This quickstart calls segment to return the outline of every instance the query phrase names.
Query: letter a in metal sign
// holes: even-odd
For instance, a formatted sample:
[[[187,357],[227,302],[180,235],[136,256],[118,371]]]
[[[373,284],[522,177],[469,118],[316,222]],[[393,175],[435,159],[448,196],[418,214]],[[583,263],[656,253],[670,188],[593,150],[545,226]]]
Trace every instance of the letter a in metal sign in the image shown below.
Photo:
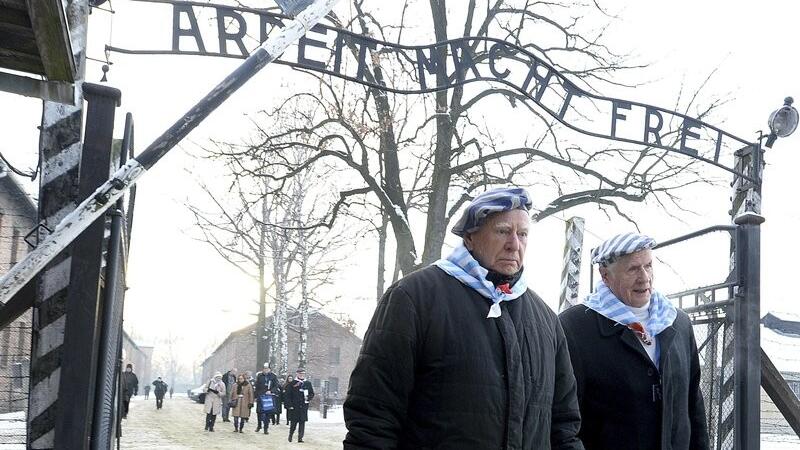
[[[313,0],[275,0],[284,13],[291,16],[295,16],[296,14],[304,9],[312,3],[313,3]]]

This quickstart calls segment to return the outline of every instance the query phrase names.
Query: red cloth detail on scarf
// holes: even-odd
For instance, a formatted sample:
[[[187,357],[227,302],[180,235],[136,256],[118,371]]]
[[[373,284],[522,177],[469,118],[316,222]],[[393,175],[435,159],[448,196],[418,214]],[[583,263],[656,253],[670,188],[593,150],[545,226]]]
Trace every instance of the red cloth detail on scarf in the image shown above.
[[[510,288],[508,283],[504,283],[497,286],[497,289],[501,292],[505,294],[511,294],[512,292]]]

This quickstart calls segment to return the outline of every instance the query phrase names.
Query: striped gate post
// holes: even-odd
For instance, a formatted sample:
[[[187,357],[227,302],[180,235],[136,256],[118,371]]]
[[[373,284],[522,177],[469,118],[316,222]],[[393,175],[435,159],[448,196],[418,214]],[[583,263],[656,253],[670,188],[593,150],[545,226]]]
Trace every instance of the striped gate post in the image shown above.
[[[77,192],[78,168],[81,155],[81,139],[83,107],[82,83],[85,71],[85,55],[88,19],[88,0],[66,0],[66,9],[76,70],[74,106],[45,101],[43,109],[40,148],[42,160],[39,195],[39,221],[51,229],[77,205]],[[38,278],[37,294],[33,309],[28,426],[28,449],[50,449],[55,447],[55,427],[58,410],[58,390],[60,382],[61,353],[66,320],[66,301],[70,276],[71,258],[66,250],[54,259]]]
[[[578,303],[578,291],[580,278],[581,258],[585,225],[585,220],[580,217],[572,217],[566,221],[566,235],[563,266],[561,281],[561,288],[559,300],[559,313]]]

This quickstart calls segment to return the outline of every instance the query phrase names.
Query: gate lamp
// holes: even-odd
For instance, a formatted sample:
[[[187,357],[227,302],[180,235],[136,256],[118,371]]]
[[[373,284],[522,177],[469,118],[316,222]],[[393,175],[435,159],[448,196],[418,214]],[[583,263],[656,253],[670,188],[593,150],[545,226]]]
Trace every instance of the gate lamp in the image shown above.
[[[784,101],[784,105],[776,111],[772,112],[769,118],[768,123],[771,132],[765,144],[766,148],[771,148],[773,144],[778,137],[786,137],[792,134],[796,129],[800,120],[800,115],[795,107],[791,106],[793,102],[793,97],[786,97]]]

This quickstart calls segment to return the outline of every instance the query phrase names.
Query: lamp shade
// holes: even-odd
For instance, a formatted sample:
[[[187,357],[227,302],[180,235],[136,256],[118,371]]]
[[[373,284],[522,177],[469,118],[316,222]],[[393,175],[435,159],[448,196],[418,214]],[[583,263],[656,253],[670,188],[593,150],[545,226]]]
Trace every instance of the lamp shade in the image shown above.
[[[768,123],[771,133],[779,137],[785,137],[791,135],[796,129],[800,120],[800,115],[797,110],[797,109],[792,106],[793,101],[792,97],[787,97],[783,106],[771,114],[769,118]]]

